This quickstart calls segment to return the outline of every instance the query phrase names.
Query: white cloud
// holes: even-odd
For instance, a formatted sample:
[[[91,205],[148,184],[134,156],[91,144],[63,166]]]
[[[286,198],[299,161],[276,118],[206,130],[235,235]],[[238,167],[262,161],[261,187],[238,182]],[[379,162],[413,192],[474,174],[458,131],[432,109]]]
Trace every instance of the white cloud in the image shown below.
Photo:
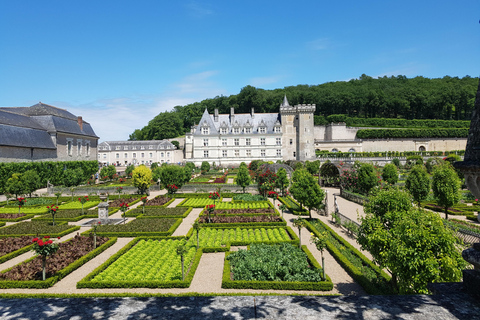
[[[258,77],[250,79],[249,84],[255,87],[260,87],[271,84],[276,83],[282,79],[282,77],[280,76],[272,76],[268,77]]]
[[[203,2],[201,6],[198,2],[193,1],[185,5],[185,7],[188,11],[189,14],[197,18],[202,18],[213,14],[213,10],[210,9],[206,7],[204,3]]]
[[[96,134],[100,137],[100,141],[127,140],[130,134],[136,129],[140,129],[147,125],[149,121],[161,112],[170,111],[176,106],[189,104],[195,102],[214,97],[218,95],[225,94],[225,90],[220,88],[211,78],[217,74],[217,71],[206,71],[200,73],[192,74],[187,76],[179,82],[172,85],[171,88],[167,88],[168,94],[150,95],[126,97],[119,97],[107,99],[101,99],[79,105],[75,105],[64,102],[55,102],[53,105],[66,109],[76,115],[84,117],[82,118],[91,124]]]

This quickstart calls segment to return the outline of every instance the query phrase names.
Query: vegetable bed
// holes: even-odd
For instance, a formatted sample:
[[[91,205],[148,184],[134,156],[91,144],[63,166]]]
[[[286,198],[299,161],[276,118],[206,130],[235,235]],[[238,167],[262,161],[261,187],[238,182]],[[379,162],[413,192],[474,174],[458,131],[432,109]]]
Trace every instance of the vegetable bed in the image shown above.
[[[2,263],[21,254],[30,250],[32,243],[32,236],[19,236],[21,237],[16,237],[0,238],[0,263]]]
[[[111,225],[99,225],[96,232],[99,235],[108,236],[127,237],[150,236],[166,236],[171,235],[180,224],[182,219],[169,218],[155,219],[145,219],[139,218],[125,224]]]
[[[129,250],[120,256],[112,263],[107,266],[90,280],[91,286],[107,288],[112,287],[171,287],[182,286],[182,279],[181,258],[176,252],[176,248],[180,245],[186,245],[186,239],[175,240],[171,239],[154,240],[152,239],[145,240],[141,239]],[[187,274],[196,254],[196,246],[187,246],[187,252],[184,256],[185,276]],[[194,270],[190,270],[192,280]]]
[[[199,234],[199,243],[200,247],[218,247],[230,245],[245,245],[260,242],[284,242],[291,241],[292,238],[286,228],[227,228],[223,229],[219,228],[201,228]],[[193,232],[188,243],[190,245],[196,245],[196,232]]]
[[[236,252],[230,252],[226,254],[222,288],[229,288],[275,289],[291,290],[332,290],[333,284],[327,275],[325,280],[322,277],[322,269],[305,246],[303,246],[303,251],[296,246],[287,243],[273,245],[259,244],[253,244],[249,250],[240,250]]]
[[[74,202],[69,202],[65,204],[59,205],[58,208],[59,210],[76,209],[82,209],[82,204],[78,201],[72,201]],[[83,209],[86,210],[93,207],[97,206],[100,202],[101,201],[87,201],[87,202],[83,204]]]
[[[125,213],[127,217],[136,217],[142,215],[146,217],[159,217],[157,218],[166,217],[185,217],[191,210],[191,208],[181,207],[171,208],[157,207],[153,208],[149,207],[145,207],[145,213],[143,214],[143,207],[138,207],[129,211]]]
[[[208,215],[203,215],[199,217],[198,222],[204,224],[209,223],[262,223],[279,222],[283,222],[282,218],[276,215],[269,215],[247,216],[242,216],[238,215],[234,216],[230,216],[212,215],[210,218],[210,222],[208,220]]]

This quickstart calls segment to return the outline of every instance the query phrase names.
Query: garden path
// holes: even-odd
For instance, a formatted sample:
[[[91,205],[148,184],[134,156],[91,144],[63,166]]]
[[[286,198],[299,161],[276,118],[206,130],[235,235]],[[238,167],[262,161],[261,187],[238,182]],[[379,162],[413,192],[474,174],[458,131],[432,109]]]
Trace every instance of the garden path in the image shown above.
[[[186,218],[184,218],[182,222],[172,235],[173,236],[182,236],[186,235],[191,228],[196,219],[200,216],[199,215],[203,209],[201,208],[193,208]]]
[[[354,281],[352,277],[342,268],[331,254],[326,250],[324,250],[323,255],[325,259],[325,271],[334,284],[334,291],[341,294],[351,295],[366,294],[362,287]],[[317,261],[321,264],[321,254],[314,245],[310,243],[310,233],[304,228],[301,233],[301,244],[306,245]],[[288,226],[298,235],[298,228],[293,227],[292,221],[299,217],[290,213],[284,211],[284,218],[286,221]],[[312,211],[312,217],[317,218],[322,217]],[[273,199],[269,199],[273,203]]]

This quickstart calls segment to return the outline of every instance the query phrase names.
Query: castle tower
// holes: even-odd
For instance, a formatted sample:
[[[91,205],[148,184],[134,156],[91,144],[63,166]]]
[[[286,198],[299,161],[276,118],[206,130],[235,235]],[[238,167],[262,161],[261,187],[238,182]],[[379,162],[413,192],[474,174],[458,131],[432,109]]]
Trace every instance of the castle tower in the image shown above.
[[[316,106],[309,104],[290,106],[286,96],[285,96],[281,105],[280,106],[280,112],[282,127],[283,139],[282,137],[283,155],[283,160],[298,160],[300,161],[311,160],[315,158],[314,143],[314,114]]]

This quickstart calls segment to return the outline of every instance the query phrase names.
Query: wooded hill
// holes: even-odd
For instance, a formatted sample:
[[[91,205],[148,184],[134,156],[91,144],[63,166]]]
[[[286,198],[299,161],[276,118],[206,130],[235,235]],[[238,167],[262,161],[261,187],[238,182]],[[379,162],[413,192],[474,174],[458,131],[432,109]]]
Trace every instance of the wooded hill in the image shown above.
[[[220,113],[229,113],[232,106],[236,113],[249,113],[253,107],[256,113],[275,113],[279,111],[279,106],[285,94],[291,105],[302,104],[316,104],[315,125],[324,124],[337,119],[338,115],[342,115],[352,123],[369,122],[360,119],[380,118],[409,119],[469,120],[473,109],[475,96],[479,79],[466,76],[462,78],[446,76],[442,78],[431,79],[422,77],[408,78],[404,76],[383,77],[376,79],[363,74],[360,78],[346,82],[339,81],[326,83],[319,85],[301,85],[286,87],[282,89],[268,90],[260,89],[250,86],[243,87],[238,95],[220,96],[183,106],[176,106],[172,111],[160,113],[143,128],[135,130],[130,136],[130,140],[168,139],[180,136],[189,131],[191,126],[198,123],[205,108],[212,114],[217,107]]]

